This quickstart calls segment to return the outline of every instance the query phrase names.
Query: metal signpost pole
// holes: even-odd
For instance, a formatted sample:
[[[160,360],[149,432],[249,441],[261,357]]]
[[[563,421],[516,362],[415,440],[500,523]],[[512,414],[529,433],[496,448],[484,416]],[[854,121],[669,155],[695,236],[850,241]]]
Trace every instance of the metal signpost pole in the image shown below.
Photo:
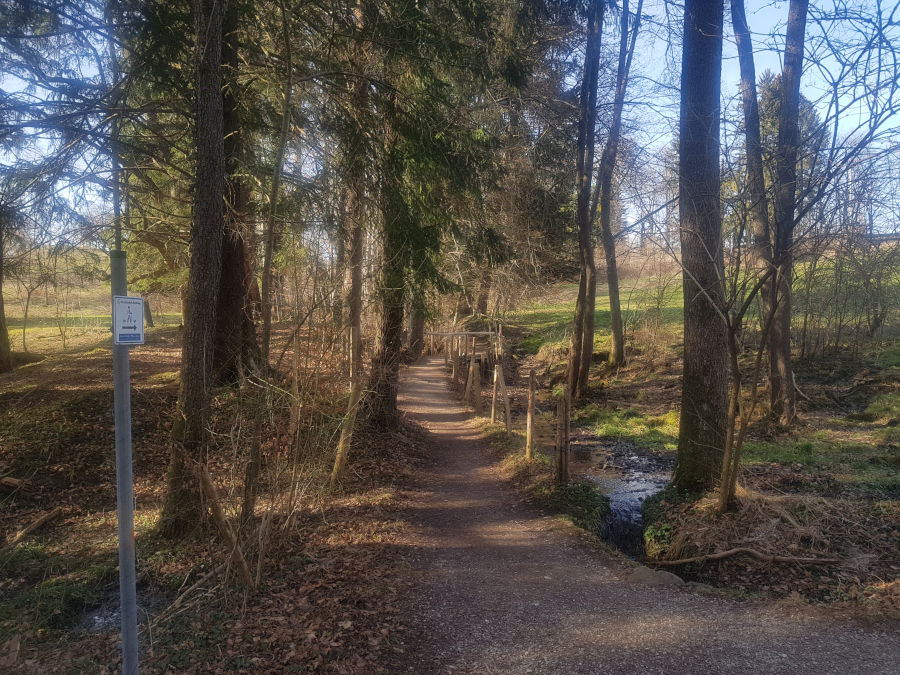
[[[129,346],[125,344],[113,344],[114,401],[117,491],[120,599],[123,663],[122,675],[134,675],[138,673],[138,645],[137,622],[134,511],[131,420],[130,373]],[[126,268],[126,253],[121,250],[110,250],[112,297],[127,295]],[[112,314],[115,321],[114,306]]]

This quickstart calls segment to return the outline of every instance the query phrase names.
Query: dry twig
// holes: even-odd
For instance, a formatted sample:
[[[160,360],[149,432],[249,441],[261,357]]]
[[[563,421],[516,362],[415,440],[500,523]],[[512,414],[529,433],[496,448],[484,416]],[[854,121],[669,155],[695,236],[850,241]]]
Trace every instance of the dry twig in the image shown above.
[[[49,512],[44,514],[20,531],[8,542],[7,546],[13,546],[23,539],[29,534],[47,522],[57,517],[63,512],[62,506],[58,506]]]

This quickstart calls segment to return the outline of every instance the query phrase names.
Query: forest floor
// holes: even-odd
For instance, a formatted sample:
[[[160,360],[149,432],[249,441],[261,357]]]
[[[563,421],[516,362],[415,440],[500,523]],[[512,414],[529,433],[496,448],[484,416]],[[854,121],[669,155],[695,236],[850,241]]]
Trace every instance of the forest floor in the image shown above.
[[[403,531],[412,587],[405,595],[412,631],[400,662],[409,672],[661,673],[742,672],[771,673],[893,673],[900,670],[900,623],[863,624],[796,601],[740,601],[703,586],[644,586],[626,581],[636,564],[606,549],[581,529],[522,504],[500,463],[491,457],[480,429],[450,391],[440,358],[430,358],[404,371],[400,403],[411,419],[427,429],[431,454],[426,466],[416,473],[407,502],[413,527]]]
[[[142,672],[375,672],[398,651],[395,645],[403,628],[399,612],[396,532],[406,527],[401,510],[402,485],[423,452],[420,432],[410,425],[386,434],[360,433],[350,472],[340,491],[325,491],[331,456],[319,436],[311,436],[311,456],[304,456],[296,503],[285,509],[279,493],[265,492],[259,510],[272,516],[263,556],[258,555],[255,530],[242,538],[253,569],[260,560],[261,582],[255,591],[246,592],[223,567],[229,555],[213,531],[202,530],[182,540],[168,541],[156,533],[170,444],[169,436],[177,394],[180,336],[178,328],[162,327],[147,331],[147,344],[131,352],[139,622]],[[98,336],[96,341],[46,356],[0,377],[0,479],[25,481],[24,486],[0,485],[0,672],[45,673],[113,673],[120,668],[110,339]],[[230,427],[238,412],[234,389],[223,388],[216,394],[215,425],[232,433],[218,435],[209,468],[229,516],[236,514],[245,460],[231,445],[241,427]],[[326,374],[316,374],[320,394],[310,418],[323,420],[327,444],[347,402],[331,394]],[[266,447],[273,471],[294,452],[287,443]],[[17,543],[10,543],[18,531],[47,513],[58,514]],[[287,342],[288,328],[278,328],[279,344]]]
[[[434,360],[404,370],[402,403],[408,418],[398,431],[357,434],[350,470],[341,491],[326,491],[335,430],[346,407],[343,381],[322,351],[327,341],[303,338],[311,402],[302,459],[302,497],[285,511],[274,478],[258,512],[273,516],[264,555],[258,556],[255,530],[242,537],[253,565],[262,558],[262,584],[254,592],[243,592],[220,567],[228,552],[212,531],[171,543],[156,534],[176,398],[181,335],[169,325],[148,330],[148,344],[132,352],[137,544],[143,672],[288,672],[309,670],[336,673],[477,670],[481,672],[690,672],[724,664],[754,672],[888,672],[899,667],[897,624],[885,618],[857,579],[870,578],[872,569],[882,575],[884,592],[897,597],[897,360],[863,372],[861,383],[841,371],[815,389],[804,372],[800,384],[815,399],[834,388],[847,408],[824,418],[825,409],[805,410],[811,429],[801,429],[797,438],[758,438],[748,454],[748,487],[777,491],[788,513],[759,510],[752,524],[818,518],[820,505],[839,516],[827,525],[801,523],[817,555],[837,545],[857,544],[843,535],[864,532],[860,560],[869,578],[850,570],[847,582],[824,576],[810,580],[804,569],[735,560],[707,567],[727,572],[709,581],[719,587],[650,588],[625,583],[636,565],[566,520],[536,510],[547,505],[546,456],[527,466],[521,460],[519,431],[510,439],[483,419],[468,419]],[[111,355],[108,334],[99,329],[72,336],[67,350],[51,348],[0,379],[0,478],[28,481],[27,489],[0,485],[0,537],[8,540],[27,525],[49,512],[57,515],[15,545],[0,544],[0,672],[115,672],[119,664]],[[651,370],[645,357],[616,373],[597,371],[592,382],[591,403],[579,412],[573,431],[577,442],[614,439],[648,451],[669,453],[678,413],[671,412],[677,385],[678,361],[663,349]],[[234,421],[247,418],[235,387],[216,391],[214,451],[210,469],[230,515],[240,502],[246,439]],[[538,446],[552,447],[552,386],[560,365],[519,351],[510,365],[514,430],[524,427],[524,371],[534,364],[544,385],[539,392]],[[844,592],[859,584],[859,595],[838,606],[809,604],[808,584]],[[551,334],[562,333],[571,316],[568,300],[541,312]],[[273,470],[295,455],[284,435],[265,447]],[[877,538],[858,516],[879,508]],[[523,332],[540,352],[545,335],[524,325]],[[518,463],[498,459],[496,449],[513,450]],[[278,343],[288,344],[289,327],[279,326]],[[791,490],[817,491],[795,502]],[[590,521],[595,504],[590,503],[579,513]]]

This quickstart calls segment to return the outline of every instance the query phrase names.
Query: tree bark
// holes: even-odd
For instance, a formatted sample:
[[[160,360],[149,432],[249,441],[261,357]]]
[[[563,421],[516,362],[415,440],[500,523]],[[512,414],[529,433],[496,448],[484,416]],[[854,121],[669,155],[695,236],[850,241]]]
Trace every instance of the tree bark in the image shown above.
[[[347,412],[343,421],[337,450],[330,481],[331,487],[336,487],[345,469],[356,424],[362,392],[361,316],[362,304],[362,274],[364,246],[363,227],[363,207],[362,198],[363,188],[361,176],[355,176],[348,191],[349,201],[347,212],[350,237],[350,248],[349,271],[350,281],[347,300],[350,344],[350,398]]]
[[[622,114],[630,69],[640,23],[643,0],[639,0],[635,14],[633,31],[629,47],[628,15],[628,0],[623,0],[616,88],[613,107],[613,115],[607,140],[601,158],[598,178],[601,237],[605,255],[608,292],[610,305],[611,335],[612,340],[609,361],[612,365],[621,365],[625,361],[624,346],[624,332],[620,298],[614,234],[612,230],[612,216],[613,178],[621,129]],[[580,384],[582,388],[586,387],[592,353],[585,351],[587,362],[582,358]],[[589,339],[593,343],[593,318],[590,319],[590,332],[587,322],[585,328],[585,345]]]
[[[252,260],[252,233],[249,225],[251,189],[242,174],[246,171],[248,150],[244,136],[238,76],[240,66],[238,37],[239,23],[242,18],[241,3],[228,3],[223,19],[222,74],[226,85],[222,93],[223,103],[223,141],[226,177],[226,207],[222,247],[222,272],[220,278],[213,357],[214,383],[227,384],[237,381],[240,370],[258,359],[259,349],[257,343],[251,303],[251,286],[255,284]]]
[[[12,356],[5,313],[4,301],[2,287],[2,281],[4,277],[4,262],[5,258],[4,245],[4,238],[6,227],[4,220],[6,216],[0,212],[0,373],[8,372],[12,370]]]
[[[377,347],[372,363],[366,403],[366,418],[370,425],[380,430],[395,429],[399,423],[397,404],[398,380],[403,343],[402,339],[405,297],[406,239],[407,234],[403,229],[402,219],[397,217],[397,212],[404,208],[400,185],[402,170],[399,161],[388,148],[382,171],[382,182],[380,200],[383,238],[381,271],[379,280],[380,320]]]
[[[269,199],[269,209],[265,234],[261,300],[262,324],[261,357],[267,370],[268,364],[271,334],[272,311],[271,300],[273,258],[278,237],[277,224],[277,208],[280,195],[281,177],[290,125],[292,106],[292,60],[290,36],[290,16],[284,2],[280,2],[283,33],[283,57],[285,61],[285,71],[283,75],[282,104],[282,118],[272,171]]]
[[[741,78],[740,82],[745,129],[745,148],[747,167],[747,193],[750,203],[751,229],[755,242],[755,249],[767,268],[772,260],[770,225],[762,156],[761,128],[752,39],[745,12],[744,0],[731,0],[732,21],[737,46]],[[768,299],[769,293],[763,288],[764,301]]]
[[[182,446],[187,457],[202,464],[206,461],[214,337],[219,286],[221,272],[225,187],[225,162],[223,142],[223,111],[221,65],[222,30],[223,26],[222,3],[215,0],[195,0],[193,8],[196,32],[196,88],[197,116],[196,123],[197,173],[194,193],[191,258],[186,301],[187,309],[182,348],[181,379],[176,421],[173,431],[173,442]],[[200,485],[177,445],[173,450],[167,480],[167,491],[160,523],[161,532],[170,535],[181,534],[193,527],[202,517]]]
[[[476,309],[477,313],[483,316],[487,315],[492,275],[492,270],[489,259],[482,262],[483,268],[478,288],[478,292],[476,302]]]
[[[378,345],[372,364],[366,406],[367,420],[371,426],[380,430],[388,430],[396,428],[400,422],[397,407],[398,379],[401,358],[404,305],[403,268],[399,260],[402,243],[399,237],[400,233],[392,232],[389,226],[385,238],[382,264],[380,296],[381,316],[378,335]]]
[[[771,409],[782,425],[790,426],[796,418],[796,396],[793,379],[791,340],[791,306],[793,266],[793,235],[795,224],[797,165],[800,143],[799,110],[800,94],[799,90],[804,52],[805,30],[808,11],[808,0],[791,0],[786,33],[784,63],[781,80],[782,94],[776,154],[776,179],[774,209],[775,220],[773,262],[777,270],[772,290],[772,303],[774,310],[770,339],[770,383]]]
[[[597,112],[597,88],[599,76],[600,45],[605,4],[604,0],[591,0],[588,14],[586,50],[580,96],[580,114],[576,162],[576,193],[577,197],[576,222],[581,270],[569,358],[568,387],[572,394],[579,396],[583,393],[578,384],[585,349],[593,353],[593,318],[595,299],[596,277],[590,203],[595,143],[595,132]],[[585,334],[585,323],[588,313],[591,328],[590,343],[586,345],[588,338]],[[588,358],[587,369],[591,365]]]
[[[742,104],[745,124],[745,149],[747,165],[747,193],[750,203],[751,230],[754,238],[754,250],[766,270],[772,266],[773,260],[768,202],[766,191],[762,153],[761,128],[752,39],[745,12],[744,0],[731,0],[731,11],[740,67]],[[776,298],[774,293],[775,274],[761,287],[763,321],[771,324]],[[769,330],[768,353],[773,354],[771,335]],[[770,355],[770,367],[773,361]]]
[[[426,320],[426,315],[424,307],[417,306],[419,302],[414,302],[410,324],[409,347],[409,358],[412,363],[421,357],[424,350],[424,332]]]
[[[350,396],[347,412],[343,421],[338,446],[330,480],[331,488],[336,487],[346,465],[357,421],[363,390],[361,327],[363,288],[363,267],[365,244],[364,230],[365,206],[364,202],[365,186],[365,168],[356,158],[355,148],[362,140],[365,133],[362,114],[369,108],[367,84],[363,78],[358,78],[350,86],[354,109],[359,117],[354,118],[355,125],[346,143],[346,156],[350,162],[347,168],[347,207],[344,212],[343,234],[349,234],[348,289],[347,297],[350,352],[349,367],[350,373]],[[357,47],[353,54],[353,60],[360,73],[364,70],[366,55],[362,48]],[[356,29],[362,29],[364,25],[362,5],[357,2],[354,12]]]
[[[684,295],[684,370],[678,452],[672,484],[681,490],[698,491],[711,487],[720,474],[726,432],[728,363],[727,328],[721,312],[724,306],[722,227],[720,204],[720,167],[719,160],[720,92],[723,16],[723,0],[686,0],[682,65],[679,158],[679,199]]]

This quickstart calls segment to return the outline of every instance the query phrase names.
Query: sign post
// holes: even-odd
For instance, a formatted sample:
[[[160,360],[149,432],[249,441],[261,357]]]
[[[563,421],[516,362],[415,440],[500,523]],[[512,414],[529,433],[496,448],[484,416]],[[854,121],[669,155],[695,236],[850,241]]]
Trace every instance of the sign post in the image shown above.
[[[114,345],[129,345],[144,344],[143,307],[143,299],[121,295],[114,295],[113,304]]]
[[[138,671],[138,649],[134,517],[129,346],[144,343],[142,299],[126,297],[126,253],[120,250],[111,250],[110,255],[113,304],[112,311],[114,341],[113,349],[114,402],[116,461],[120,602],[123,663],[123,675],[136,675]]]

